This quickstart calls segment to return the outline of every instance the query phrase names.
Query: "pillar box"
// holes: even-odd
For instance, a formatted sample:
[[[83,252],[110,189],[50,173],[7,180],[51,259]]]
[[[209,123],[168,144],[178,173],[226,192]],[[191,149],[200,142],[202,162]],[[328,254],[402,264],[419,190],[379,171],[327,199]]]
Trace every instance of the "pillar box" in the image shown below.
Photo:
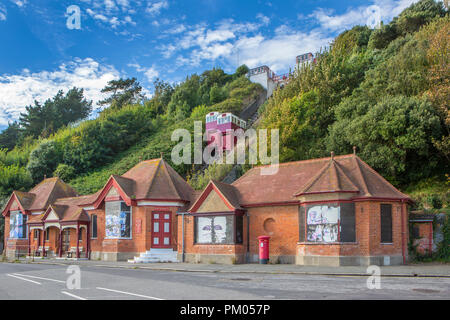
[[[269,241],[270,237],[268,236],[260,236],[259,238],[258,236],[259,244],[259,254],[260,264],[267,264],[269,260]]]

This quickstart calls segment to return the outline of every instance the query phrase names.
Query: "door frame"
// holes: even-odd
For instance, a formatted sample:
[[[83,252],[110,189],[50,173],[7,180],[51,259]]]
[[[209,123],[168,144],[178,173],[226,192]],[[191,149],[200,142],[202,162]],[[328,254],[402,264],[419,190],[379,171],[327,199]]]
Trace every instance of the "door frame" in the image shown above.
[[[160,249],[169,249],[173,247],[172,240],[172,212],[170,211],[152,211],[151,214],[151,248]],[[164,231],[164,225],[165,221],[169,223],[169,244],[167,245],[164,244],[163,240],[165,232]],[[159,223],[159,230],[158,234],[160,239],[159,244],[155,245],[154,242],[154,225],[155,221]],[[155,214],[159,214],[160,218],[155,220],[154,215]],[[169,214],[169,218],[168,220],[163,218],[165,214]]]

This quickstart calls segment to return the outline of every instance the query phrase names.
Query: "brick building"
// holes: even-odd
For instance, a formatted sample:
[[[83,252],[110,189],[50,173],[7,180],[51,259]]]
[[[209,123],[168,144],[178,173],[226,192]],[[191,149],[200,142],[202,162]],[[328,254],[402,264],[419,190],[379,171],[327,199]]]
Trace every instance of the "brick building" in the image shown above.
[[[111,260],[131,260],[135,262],[161,261],[161,255],[167,261],[235,263],[258,262],[258,236],[270,236],[270,261],[306,265],[332,265],[399,264],[407,262],[408,228],[407,206],[410,199],[391,185],[357,156],[350,155],[281,164],[276,175],[262,175],[262,167],[253,168],[232,184],[213,181],[197,196],[193,189],[162,159],[144,161],[120,176],[112,175],[103,188],[94,194],[82,196],[58,178],[46,179],[27,193],[14,191],[2,212],[5,218],[5,253],[10,257],[20,254],[51,257]]]
[[[147,252],[162,250],[166,253],[173,252],[176,256],[177,240],[177,224],[176,213],[187,209],[194,199],[194,191],[162,158],[142,162],[121,176],[112,175],[105,186],[95,194],[84,196],[77,196],[76,192],[61,180],[57,178],[46,179],[28,193],[14,191],[3,211],[5,218],[5,242],[6,254],[11,257],[26,253],[40,256],[84,258],[108,260],[126,260]]]
[[[261,167],[252,169],[231,185],[213,181],[209,184],[189,210],[189,215],[178,215],[178,254],[188,262],[204,262],[237,263],[258,261],[258,236],[270,236],[270,258],[272,262],[306,265],[388,265],[401,264],[407,262],[408,230],[408,219],[407,206],[410,201],[408,196],[400,192],[357,156],[353,155],[342,156],[281,164],[276,175],[261,175]]]

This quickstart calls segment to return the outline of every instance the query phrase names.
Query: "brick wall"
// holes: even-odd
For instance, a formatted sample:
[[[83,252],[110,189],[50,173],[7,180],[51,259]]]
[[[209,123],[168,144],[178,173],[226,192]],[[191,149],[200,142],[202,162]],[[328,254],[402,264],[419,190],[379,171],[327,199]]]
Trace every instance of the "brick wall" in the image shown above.
[[[152,212],[167,212],[171,214],[172,224],[171,223],[172,233],[171,242],[173,250],[176,250],[177,244],[177,221],[176,214],[178,207],[149,206],[144,206],[140,207],[132,207],[132,239],[105,239],[105,211],[104,207],[97,210],[88,211],[89,216],[97,215],[97,239],[91,239],[91,251],[98,252],[123,252],[140,253],[151,249],[152,217]]]

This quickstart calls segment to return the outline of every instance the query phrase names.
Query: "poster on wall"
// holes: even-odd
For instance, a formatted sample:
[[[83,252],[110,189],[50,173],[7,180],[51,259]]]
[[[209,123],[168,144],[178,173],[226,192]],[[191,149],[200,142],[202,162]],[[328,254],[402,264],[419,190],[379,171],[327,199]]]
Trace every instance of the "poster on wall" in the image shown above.
[[[119,238],[121,234],[120,231],[120,203],[114,202],[106,202],[105,209],[106,214],[105,215],[105,229],[106,237],[109,238]]]
[[[227,224],[226,217],[215,217],[213,223],[214,229],[215,243],[224,243],[226,242],[226,238]]]
[[[337,242],[339,238],[338,228],[339,224],[340,212],[340,206],[320,205],[322,206],[313,206],[308,209],[307,218],[307,241],[312,242]]]
[[[15,239],[21,239],[26,237],[24,227],[25,226],[24,217],[20,212],[12,212],[10,215],[10,235],[9,233],[10,238]]]
[[[207,217],[198,217],[197,220],[197,243],[211,243],[212,241],[212,222],[211,218]]]

